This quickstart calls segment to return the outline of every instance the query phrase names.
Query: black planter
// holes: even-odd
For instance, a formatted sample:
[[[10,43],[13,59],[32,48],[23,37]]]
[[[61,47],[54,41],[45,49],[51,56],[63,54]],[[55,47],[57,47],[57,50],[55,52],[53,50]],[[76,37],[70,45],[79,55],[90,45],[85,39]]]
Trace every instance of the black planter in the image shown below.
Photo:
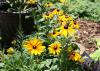
[[[8,13],[0,12],[0,35],[2,38],[2,40],[0,42],[1,43],[3,48],[11,47],[10,46],[10,44],[14,37],[15,39],[16,35],[19,23],[19,14],[17,13]],[[30,34],[33,30],[33,23],[32,25],[33,20],[29,19],[25,19],[25,16],[29,14],[21,14],[21,22],[22,28],[25,34]]]

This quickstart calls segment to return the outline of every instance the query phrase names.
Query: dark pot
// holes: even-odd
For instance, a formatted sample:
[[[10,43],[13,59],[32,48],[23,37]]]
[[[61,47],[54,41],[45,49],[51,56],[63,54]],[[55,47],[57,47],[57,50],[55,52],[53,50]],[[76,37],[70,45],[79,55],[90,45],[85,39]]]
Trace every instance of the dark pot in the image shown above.
[[[2,38],[2,40],[0,41],[2,45],[2,47],[6,47],[4,48],[9,47],[10,47],[10,44],[14,37],[15,39],[16,35],[19,23],[19,14],[17,13],[7,13],[1,12],[0,15],[0,35]],[[33,23],[32,25],[33,19],[32,21],[31,19],[25,20],[25,16],[29,15],[27,14],[21,14],[21,22],[22,28],[25,33],[26,34],[30,34],[33,30]]]

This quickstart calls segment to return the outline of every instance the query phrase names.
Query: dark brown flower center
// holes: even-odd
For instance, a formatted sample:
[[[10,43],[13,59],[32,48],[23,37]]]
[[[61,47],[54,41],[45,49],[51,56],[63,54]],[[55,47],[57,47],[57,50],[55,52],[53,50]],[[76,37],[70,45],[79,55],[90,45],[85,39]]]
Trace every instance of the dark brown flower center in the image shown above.
[[[55,30],[54,32],[53,30],[53,34],[56,34]]]
[[[54,8],[49,11],[52,12],[56,9]]]
[[[33,45],[33,49],[36,49],[38,47],[34,46]]]
[[[74,24],[76,25],[77,22],[75,20]]]
[[[54,46],[54,50],[57,50],[57,46]]]
[[[67,16],[66,14],[65,18],[69,18],[68,14]]]
[[[73,56],[75,56],[75,53],[72,53]]]
[[[49,13],[45,14],[48,16],[49,16]]]
[[[68,29],[68,26],[64,26],[64,29]]]
[[[49,4],[51,3],[46,3]]]
[[[61,10],[57,9],[57,13],[58,12]]]
[[[63,22],[61,19],[61,24]]]

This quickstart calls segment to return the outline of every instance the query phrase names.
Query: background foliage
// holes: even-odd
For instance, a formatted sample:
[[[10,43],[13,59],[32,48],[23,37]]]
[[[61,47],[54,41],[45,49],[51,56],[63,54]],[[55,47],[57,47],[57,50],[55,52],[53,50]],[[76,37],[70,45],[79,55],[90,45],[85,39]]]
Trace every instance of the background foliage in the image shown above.
[[[100,0],[68,0],[67,5],[67,10],[66,10],[68,14],[72,15],[74,18],[82,18],[87,20],[91,20],[96,22],[100,22],[100,3],[99,5]]]

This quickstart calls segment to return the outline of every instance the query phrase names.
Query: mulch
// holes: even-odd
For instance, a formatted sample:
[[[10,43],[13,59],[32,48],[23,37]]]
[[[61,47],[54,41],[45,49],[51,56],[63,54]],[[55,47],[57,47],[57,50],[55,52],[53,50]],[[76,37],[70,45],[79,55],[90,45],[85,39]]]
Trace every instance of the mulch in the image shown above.
[[[90,53],[96,50],[97,47],[95,41],[94,42],[93,38],[100,38],[100,23],[96,23],[92,21],[85,20],[79,19],[77,19],[77,21],[80,25],[80,29],[78,31],[78,38],[77,42],[84,46],[89,53]]]

